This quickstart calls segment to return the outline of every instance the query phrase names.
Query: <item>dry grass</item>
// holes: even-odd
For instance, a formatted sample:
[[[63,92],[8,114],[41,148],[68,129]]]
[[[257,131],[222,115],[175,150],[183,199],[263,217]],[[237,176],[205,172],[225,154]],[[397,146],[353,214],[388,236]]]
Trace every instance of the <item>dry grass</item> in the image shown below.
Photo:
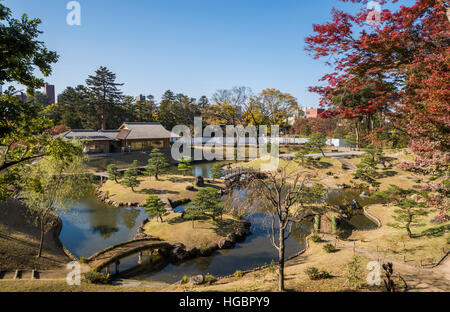
[[[393,228],[386,224],[396,222],[392,217],[393,211],[397,208],[391,205],[385,206],[381,204],[367,206],[367,211],[378,218],[382,224],[380,228],[369,231],[362,231],[354,232],[349,239],[357,241],[357,247],[372,251],[376,251],[378,245],[381,257],[386,251],[386,256],[392,258],[403,261],[403,256],[406,255],[406,264],[419,265],[422,258],[424,264],[430,264],[433,257],[435,262],[444,255],[443,249],[447,252],[450,248],[449,241],[450,234],[444,229],[450,227],[450,221],[439,225],[435,225],[428,222],[436,215],[432,213],[428,216],[421,219],[425,225],[421,227],[412,228],[412,233],[419,237],[411,238],[407,237],[406,230]],[[436,229],[436,234],[427,236],[422,234],[425,230]]]
[[[343,267],[354,258],[353,251],[345,250],[340,250],[335,253],[326,253],[323,249],[323,243],[311,243],[309,248],[304,254],[297,257],[287,263],[285,279],[286,287],[287,291],[306,292],[330,292],[353,291],[379,291],[381,288],[359,288],[344,286],[346,279],[343,273]],[[258,271],[246,274],[242,277],[233,277],[221,279],[212,285],[205,286],[173,285],[166,289],[169,291],[192,291],[209,292],[213,291],[228,292],[270,292],[277,291],[277,282],[274,278],[274,276],[268,269],[258,270]],[[316,266],[319,270],[326,269],[331,273],[332,278],[321,280],[310,280],[304,270],[311,266]],[[367,264],[370,260],[364,257],[360,257],[361,261],[361,265],[364,270]],[[365,280],[365,275],[361,277]]]
[[[170,175],[160,176],[160,180],[156,181],[154,177],[142,176],[138,177],[141,182],[140,186],[135,188],[135,193],[129,188],[117,183],[112,180],[108,180],[101,189],[103,193],[109,193],[109,198],[117,202],[136,202],[140,204],[144,203],[149,195],[154,194],[159,196],[163,200],[170,198],[171,200],[192,199],[197,192],[185,190],[187,186],[194,186],[195,181],[195,177],[190,176]],[[206,184],[206,187],[222,187],[223,183],[218,181],[208,180],[212,183]]]
[[[165,217],[163,224],[154,219],[145,226],[146,232],[147,233],[172,243],[181,242],[187,246],[191,246],[199,248],[205,248],[212,244],[217,243],[223,238],[236,229],[237,221],[228,215],[224,215],[222,220],[218,220],[215,223],[212,219],[194,221],[194,228],[192,221],[181,218],[181,213],[171,213],[170,215]]]
[[[83,283],[79,286],[69,286],[65,280],[0,280],[0,292],[153,292],[161,290],[161,288],[150,284],[146,287],[128,287],[105,285],[101,285],[87,284]]]

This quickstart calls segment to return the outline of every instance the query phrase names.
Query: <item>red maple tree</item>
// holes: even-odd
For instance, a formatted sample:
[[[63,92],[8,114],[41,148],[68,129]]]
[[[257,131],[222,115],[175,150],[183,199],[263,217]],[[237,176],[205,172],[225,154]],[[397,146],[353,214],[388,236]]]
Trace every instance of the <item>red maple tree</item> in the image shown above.
[[[336,9],[332,9],[332,21],[313,27],[315,34],[306,39],[306,49],[316,59],[326,57],[327,63],[333,67],[333,71],[320,79],[326,84],[309,88],[322,96],[321,104],[329,108],[324,117],[338,115],[342,118],[354,120],[356,129],[363,123],[372,132],[377,125],[371,125],[374,121],[383,122],[377,126],[382,127],[388,123],[392,127],[405,131],[411,138],[411,148],[421,156],[418,161],[428,164],[437,164],[448,168],[450,140],[450,75],[449,71],[450,59],[450,12],[448,2],[439,0],[416,0],[412,6],[396,5],[397,0],[380,1],[380,6],[391,2],[392,10],[384,9],[379,12],[379,20],[377,24],[367,25],[367,19],[372,17],[374,11],[368,10],[364,0],[339,0],[345,2],[358,2],[363,5],[355,15]]]

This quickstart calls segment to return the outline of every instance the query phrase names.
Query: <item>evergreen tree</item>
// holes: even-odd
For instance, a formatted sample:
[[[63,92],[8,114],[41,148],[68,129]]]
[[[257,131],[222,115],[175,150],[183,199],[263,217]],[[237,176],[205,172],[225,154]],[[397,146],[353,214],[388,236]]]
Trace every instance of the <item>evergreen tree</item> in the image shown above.
[[[320,151],[323,156],[325,157],[324,150],[323,152],[323,147],[325,147],[327,138],[326,137],[325,135],[319,132],[314,132],[311,136],[309,140],[308,144],[314,152],[315,151]]]
[[[122,97],[122,92],[117,88],[124,85],[120,83],[116,83],[116,75],[105,67],[101,66],[95,73],[95,75],[90,75],[86,82],[88,89],[90,102],[95,108],[100,120],[100,128],[103,130],[107,129],[108,123],[109,120],[115,116],[111,112],[121,103]]]
[[[165,208],[165,203],[161,201],[159,197],[156,195],[149,195],[147,199],[145,205],[144,203],[145,210],[149,216],[149,217],[153,218],[154,217],[159,218],[162,223],[163,221],[163,217],[164,217],[170,214],[169,213]]]
[[[108,176],[110,179],[114,179],[115,182],[118,183],[118,180],[117,180],[120,176],[120,172],[118,170],[117,166],[114,164],[110,164],[107,166],[107,170]]]
[[[196,207],[196,209],[203,213],[203,215],[207,216],[211,218],[215,221],[217,217],[221,217],[223,215],[224,207],[222,201],[221,203],[221,198],[220,194],[216,189],[211,187],[207,187],[202,189],[197,193],[191,203]]]
[[[354,177],[358,178],[374,187],[379,187],[380,183],[376,181],[378,174],[376,170],[376,164],[371,155],[367,153],[365,154],[364,154],[360,162],[357,166],[357,169],[355,173],[354,172]]]
[[[400,209],[394,210],[395,215],[392,216],[398,223],[389,223],[388,225],[392,227],[402,229],[406,229],[408,237],[412,238],[413,236],[411,231],[411,227],[423,226],[424,224],[419,223],[419,218],[422,216],[427,216],[430,212],[422,208],[426,208],[426,203],[420,203],[412,199],[404,199],[397,205]]]
[[[344,144],[352,148],[352,149],[356,147],[357,144],[356,137],[355,133],[351,132],[346,135],[344,140]]]
[[[158,180],[158,175],[164,172],[167,167],[169,167],[169,164],[164,154],[160,152],[160,150],[155,148],[151,151],[150,156],[148,160],[148,165],[146,166],[146,170],[149,175],[154,175],[155,179]]]
[[[223,169],[221,164],[217,163],[210,169],[210,173],[213,179],[220,179],[222,177],[223,173]]]
[[[134,188],[140,185],[140,181],[137,177],[138,173],[138,164],[137,160],[135,160],[130,168],[128,168],[125,172],[122,180],[122,184],[126,186],[131,188],[133,192],[135,192]]]
[[[189,157],[183,157],[183,158],[179,160],[178,169],[178,171],[182,172],[183,176],[185,176],[187,172],[189,172],[190,171],[192,167],[191,166],[191,158]]]

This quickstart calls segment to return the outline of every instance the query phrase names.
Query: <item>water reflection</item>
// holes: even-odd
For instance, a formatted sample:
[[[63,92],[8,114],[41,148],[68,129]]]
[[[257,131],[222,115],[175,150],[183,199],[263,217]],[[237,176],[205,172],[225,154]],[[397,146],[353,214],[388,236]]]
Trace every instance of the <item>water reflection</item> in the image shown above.
[[[132,239],[140,222],[148,216],[142,208],[116,208],[105,204],[98,200],[93,198],[80,203],[69,211],[61,215],[63,222],[63,226],[60,238],[65,247],[69,249],[76,257],[87,257],[100,250],[115,244]]]

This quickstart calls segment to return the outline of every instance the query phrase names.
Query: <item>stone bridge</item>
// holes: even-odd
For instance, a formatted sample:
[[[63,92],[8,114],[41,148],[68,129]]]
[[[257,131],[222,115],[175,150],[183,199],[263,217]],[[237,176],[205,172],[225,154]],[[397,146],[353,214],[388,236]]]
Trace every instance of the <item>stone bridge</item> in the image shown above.
[[[228,170],[224,170],[224,174],[222,178],[226,180],[230,180],[236,178],[238,178],[243,175],[265,175],[261,170],[257,170],[250,168],[245,168],[239,167],[237,168]]]
[[[92,269],[97,269],[95,270],[100,271],[106,267],[106,273],[109,273],[109,266],[115,263],[116,269],[116,274],[119,273],[119,269],[120,259],[127,257],[136,253],[139,253],[140,259],[142,258],[142,251],[148,250],[161,249],[169,250],[173,248],[173,246],[167,242],[161,240],[156,238],[144,238],[130,241],[109,247],[96,253],[88,258],[86,260]]]

